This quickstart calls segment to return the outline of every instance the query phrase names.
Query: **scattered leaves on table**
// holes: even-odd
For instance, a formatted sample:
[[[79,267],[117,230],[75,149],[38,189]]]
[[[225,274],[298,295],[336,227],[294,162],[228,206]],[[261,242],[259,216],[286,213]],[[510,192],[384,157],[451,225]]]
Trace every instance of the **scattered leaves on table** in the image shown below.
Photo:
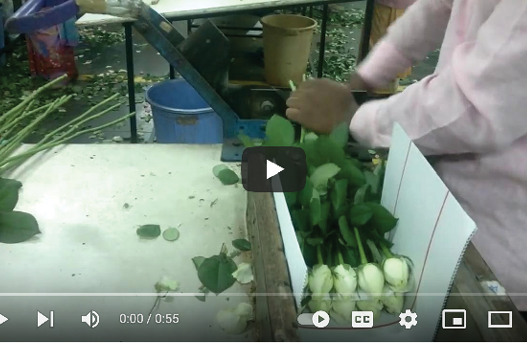
[[[161,235],[161,229],[159,225],[149,224],[141,226],[137,230],[137,235],[141,237],[141,238],[150,239],[156,238]]]
[[[241,251],[250,251],[251,249],[251,244],[248,240],[244,239],[236,239],[232,241],[232,245],[237,249]]]
[[[242,263],[240,264],[239,264],[236,271],[232,273],[232,276],[241,284],[246,284],[252,282],[254,278],[251,265],[247,263]]]
[[[41,233],[36,219],[30,214],[17,211],[12,211],[10,212],[0,212],[0,242],[8,244],[20,243],[28,240],[40,233]]]
[[[179,287],[179,282],[171,279],[166,276],[163,276],[161,280],[156,283],[154,287],[158,293],[165,292],[170,292],[177,291]]]
[[[205,259],[200,265],[198,269],[198,276],[203,286],[212,292],[219,294],[226,290],[234,284],[236,280],[231,274],[237,270],[237,267],[233,260],[222,251],[220,254]]]
[[[192,260],[196,268],[196,270],[199,270],[199,268],[203,262],[206,258],[202,256],[197,256],[193,258],[192,259]]]
[[[219,327],[227,333],[233,335],[237,335],[243,333],[247,327],[247,323],[254,318],[252,305],[245,303],[241,303],[235,308],[230,308],[219,311],[216,317]]]
[[[227,166],[223,164],[219,164],[221,165],[216,165],[213,169],[213,174],[225,185],[231,185],[235,184],[239,182],[239,178],[238,175]]]
[[[163,232],[163,238],[168,241],[175,241],[179,238],[180,234],[179,230],[176,228],[172,227],[170,228],[169,228],[164,231]]]
[[[19,195],[19,191],[23,184],[18,181],[10,179],[0,178],[0,211],[4,211],[9,212],[13,210],[18,202]]]

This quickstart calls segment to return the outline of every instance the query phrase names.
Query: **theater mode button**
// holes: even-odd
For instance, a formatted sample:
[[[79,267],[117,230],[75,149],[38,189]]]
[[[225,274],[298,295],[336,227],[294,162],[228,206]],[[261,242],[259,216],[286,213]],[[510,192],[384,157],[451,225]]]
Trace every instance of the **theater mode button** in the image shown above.
[[[242,182],[243,186],[247,191],[258,192],[294,192],[301,191],[305,186],[307,173],[306,156],[303,149],[295,147],[251,147],[245,149],[242,156]]]

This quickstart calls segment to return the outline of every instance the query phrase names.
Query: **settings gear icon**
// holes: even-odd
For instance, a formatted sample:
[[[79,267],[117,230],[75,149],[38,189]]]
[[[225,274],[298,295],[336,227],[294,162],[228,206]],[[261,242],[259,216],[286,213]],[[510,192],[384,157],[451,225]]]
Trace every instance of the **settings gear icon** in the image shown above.
[[[399,324],[407,329],[411,329],[412,327],[417,325],[417,314],[413,312],[412,313],[410,309],[408,309],[403,313],[399,314],[400,320]],[[407,318],[411,318],[410,322],[409,320],[408,322]]]

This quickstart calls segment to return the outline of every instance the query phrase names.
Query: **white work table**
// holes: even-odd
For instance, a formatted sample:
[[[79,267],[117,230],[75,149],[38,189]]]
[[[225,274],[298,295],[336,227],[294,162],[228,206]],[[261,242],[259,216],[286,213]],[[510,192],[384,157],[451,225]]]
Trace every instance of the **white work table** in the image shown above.
[[[28,212],[36,216],[42,233],[27,242],[0,246],[0,313],[10,319],[0,328],[3,340],[85,341],[92,340],[116,341],[251,340],[251,332],[236,336],[228,336],[216,323],[216,315],[220,310],[250,301],[247,295],[250,285],[236,284],[220,295],[209,294],[204,303],[185,293],[197,293],[201,284],[192,260],[196,256],[208,257],[219,253],[223,242],[232,251],[232,240],[246,237],[245,213],[246,193],[242,186],[225,186],[212,174],[212,168],[220,163],[221,145],[161,145],[91,144],[87,145],[66,145],[35,157],[6,177],[19,180],[24,184],[16,210]],[[146,319],[156,299],[154,285],[165,275],[180,282],[179,295],[163,300],[154,314],[179,314],[180,324],[146,324]],[[159,224],[163,230],[169,227],[179,227],[181,237],[173,243],[160,238],[150,240],[140,239],[136,233],[138,227],[147,224]],[[81,322],[81,316],[94,309],[100,316],[100,324],[93,329]],[[120,314],[143,314],[144,324],[119,324]],[[37,329],[37,310],[47,316],[54,310],[54,328],[49,328],[49,322]],[[250,254],[246,253],[235,258],[236,263],[250,260]]]
[[[300,6],[312,6],[333,3],[359,1],[357,0],[197,0],[193,1],[183,0],[161,0],[156,4],[151,7],[167,18],[173,20],[183,20],[193,18],[201,18],[256,10]],[[86,26],[101,25],[113,23],[122,23],[132,21],[134,19],[126,18],[122,18],[108,15],[92,14],[84,14],[77,22],[77,26]],[[146,3],[150,4],[151,0],[145,0]]]

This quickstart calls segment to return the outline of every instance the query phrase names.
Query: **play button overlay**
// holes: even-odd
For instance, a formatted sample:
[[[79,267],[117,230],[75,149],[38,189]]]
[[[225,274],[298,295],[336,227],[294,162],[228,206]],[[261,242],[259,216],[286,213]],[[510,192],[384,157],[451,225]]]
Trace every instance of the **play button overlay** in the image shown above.
[[[283,171],[284,171],[284,168],[274,163],[267,160],[266,164],[267,172],[267,179],[268,179],[274,176]]]
[[[295,192],[300,191],[305,187],[307,171],[305,152],[301,148],[293,147],[251,147],[245,149],[242,156],[242,182],[243,186],[247,191],[258,192]]]
[[[324,311],[318,311],[313,314],[312,319],[313,325],[318,328],[324,328],[328,326],[330,321],[330,318],[328,314]]]
[[[9,319],[5,316],[1,314],[0,315],[0,325],[1,325],[8,321]]]

